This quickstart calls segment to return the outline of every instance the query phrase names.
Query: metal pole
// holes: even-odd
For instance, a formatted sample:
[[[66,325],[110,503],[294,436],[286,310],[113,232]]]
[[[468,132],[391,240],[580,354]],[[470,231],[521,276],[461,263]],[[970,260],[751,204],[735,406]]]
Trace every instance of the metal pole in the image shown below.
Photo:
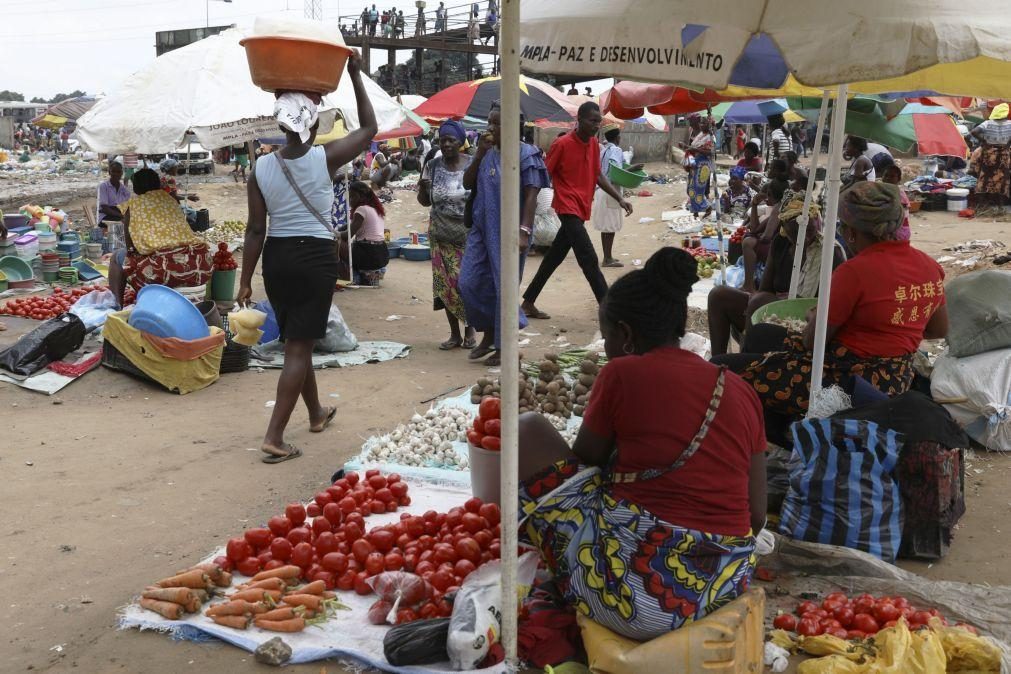
[[[799,225],[789,292],[789,299],[795,299],[797,294],[800,274],[809,218],[809,210],[812,202],[820,153],[820,140],[824,130],[824,126],[827,116],[827,110],[830,97],[829,90],[824,90],[818,120],[816,136],[818,140],[813,150],[812,157],[802,215],[798,219]]]
[[[501,38],[498,43],[501,60],[502,173],[501,186],[501,304],[500,308],[502,365],[501,370],[501,399],[506,402],[502,407],[501,488],[502,530],[502,636],[507,666],[517,666],[517,601],[518,467],[518,377],[519,373],[518,344],[520,187],[519,177],[520,117],[519,62],[519,34],[520,0],[503,0],[501,7]]]
[[[820,275],[819,298],[817,309],[815,339],[812,357],[812,375],[809,405],[821,391],[827,331],[827,323],[830,298],[832,268],[840,186],[841,154],[845,126],[847,91],[849,85],[843,84],[837,88],[836,104],[833,113],[827,171],[827,181],[828,193],[826,207]]]

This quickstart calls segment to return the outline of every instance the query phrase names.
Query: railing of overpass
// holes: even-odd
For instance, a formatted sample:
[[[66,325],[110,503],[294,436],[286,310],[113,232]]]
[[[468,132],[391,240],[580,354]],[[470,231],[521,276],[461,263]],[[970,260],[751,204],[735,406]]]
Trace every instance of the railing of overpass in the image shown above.
[[[498,16],[497,2],[492,1],[476,2],[446,7],[442,18],[437,17],[438,3],[419,3],[427,6],[417,8],[413,14],[409,11],[388,9],[384,11],[377,2],[377,16],[374,22],[370,15],[372,3],[368,3],[360,14],[339,16],[339,22],[345,37],[382,37],[394,39],[437,36],[445,41],[471,44],[478,43],[490,45],[497,44]],[[383,12],[395,12],[391,22],[387,13],[387,22],[383,22]],[[472,21],[477,25],[472,27]]]

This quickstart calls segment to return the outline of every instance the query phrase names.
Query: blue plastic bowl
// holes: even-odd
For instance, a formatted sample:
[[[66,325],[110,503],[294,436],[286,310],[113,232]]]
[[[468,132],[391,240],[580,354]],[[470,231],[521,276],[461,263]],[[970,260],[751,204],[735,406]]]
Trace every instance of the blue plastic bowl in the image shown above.
[[[3,271],[9,282],[26,281],[34,278],[34,272],[31,264],[19,257],[15,256],[5,256],[0,258],[0,271]]]
[[[129,318],[129,325],[139,330],[164,338],[178,338],[184,340],[196,340],[209,336],[209,328],[204,318],[195,305],[175,290],[161,285],[149,285],[143,287],[138,294],[136,304]]]
[[[390,259],[396,258],[401,256],[402,248],[402,244],[398,242],[388,242],[387,245]]]
[[[409,244],[402,247],[401,252],[402,257],[410,261],[426,261],[431,259],[431,250],[427,245],[419,244],[415,247]]]

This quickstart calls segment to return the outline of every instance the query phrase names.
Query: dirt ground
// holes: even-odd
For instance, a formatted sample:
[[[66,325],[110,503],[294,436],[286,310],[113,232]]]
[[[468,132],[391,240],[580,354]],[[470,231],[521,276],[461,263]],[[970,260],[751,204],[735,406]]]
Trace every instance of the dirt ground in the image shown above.
[[[449,334],[443,314],[431,311],[430,266],[398,259],[392,262],[382,288],[345,291],[334,298],[359,339],[392,339],[412,345],[411,355],[402,361],[317,372],[321,395],[339,406],[338,420],[324,435],[310,435],[305,410],[295,410],[288,436],[304,450],[303,458],[273,466],[260,463],[258,446],[270,412],[278,371],[231,373],[207,389],[180,398],[113,371],[99,368],[50,399],[1,383],[0,469],[6,477],[1,499],[8,519],[0,533],[0,594],[6,598],[0,609],[0,669],[99,672],[241,671],[259,667],[250,654],[227,645],[177,642],[158,634],[116,630],[116,612],[150,582],[195,562],[229,538],[281,511],[287,502],[310,498],[369,435],[405,421],[430,398],[471,384],[488,370],[467,360],[465,351],[441,352],[436,346]],[[979,452],[971,456],[966,477],[967,509],[948,557],[934,564],[901,564],[931,578],[990,584],[1011,584],[1006,562],[1009,499],[1005,491],[1011,474],[1011,457]],[[531,324],[526,354],[536,356],[563,341],[582,347],[596,332],[595,302],[571,255],[548,285],[538,304],[555,318]],[[675,240],[659,217],[684,197],[684,183],[645,186],[654,196],[631,198],[635,210],[615,244],[628,269],[663,243]],[[1009,223],[960,220],[945,212],[913,216],[913,242],[933,255],[952,243],[981,237],[1010,241]],[[245,219],[245,195],[242,186],[217,180],[199,189],[215,220]],[[395,236],[426,229],[427,215],[411,191],[399,190],[388,221]],[[0,344],[7,345],[33,326],[30,321],[8,319]],[[298,672],[345,671],[336,662],[294,667]],[[675,167],[651,166],[652,171],[677,175]],[[534,257],[528,264],[528,281],[541,260]],[[605,276],[613,281],[623,270],[606,269]],[[392,323],[384,319],[393,313],[405,317]]]

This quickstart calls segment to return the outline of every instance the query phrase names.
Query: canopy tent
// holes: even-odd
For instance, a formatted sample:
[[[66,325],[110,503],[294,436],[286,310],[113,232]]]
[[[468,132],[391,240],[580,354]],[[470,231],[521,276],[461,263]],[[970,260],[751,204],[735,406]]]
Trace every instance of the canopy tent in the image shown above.
[[[795,94],[782,88],[791,82],[809,87],[837,86],[836,97],[846,98],[851,82],[855,92],[926,96],[932,93],[1007,96],[1011,88],[1011,44],[1005,38],[1011,28],[1011,14],[999,5],[976,0],[953,3],[936,0],[855,0],[845,3],[811,0],[800,13],[792,0],[714,0],[706,4],[682,0],[522,0],[522,25],[519,3],[509,0],[502,4],[502,74],[508,82],[518,81],[520,64],[532,71],[573,75],[587,79],[606,77],[670,83],[684,83],[724,91],[730,86],[774,89],[759,98]],[[502,242],[503,400],[518,394],[515,306],[518,301],[515,228],[504,228]],[[503,535],[515,528],[518,459],[517,420],[511,405],[503,407],[502,455]],[[824,246],[812,376],[812,392],[821,390],[833,248]],[[508,196],[518,192],[518,144],[507,123],[503,140],[502,221],[518,221],[519,204]],[[827,213],[837,212],[845,106],[835,106],[829,157]],[[507,659],[516,660],[516,608],[514,602],[504,602],[503,637]],[[503,538],[504,596],[511,596],[515,588],[515,540]],[[519,113],[518,97],[507,87],[502,116],[509,118]],[[818,134],[824,129],[829,97],[826,91],[820,108]],[[835,237],[835,218],[827,218],[824,235],[829,241]],[[816,170],[810,171],[808,189],[810,199]],[[806,228],[807,203],[801,220]]]
[[[949,108],[901,101],[897,114],[889,117],[890,103],[883,103],[874,98],[858,97],[848,100],[845,128],[846,133],[857,135],[906,153],[916,151],[918,155],[945,155],[966,158],[969,149],[950,116]],[[821,100],[789,98],[788,103],[808,120],[817,119],[816,107]]]
[[[257,88],[251,81],[244,48],[239,43],[247,31],[231,29],[162,55],[126,79],[116,91],[97,102],[94,107],[79,119],[77,135],[83,144],[95,151],[109,154],[127,151],[155,154],[174,151],[182,142],[187,130],[193,130],[200,145],[211,149],[277,135],[277,124],[272,115],[274,95]],[[320,110],[320,134],[329,132],[338,113],[352,129],[358,127],[357,106],[350,78],[343,76],[336,92],[324,97]],[[406,119],[405,110],[373,81],[363,75],[367,93],[375,111],[381,133],[400,127]]]
[[[431,127],[428,122],[404,105],[403,108],[405,119],[403,123],[397,127],[388,131],[381,131],[375,136],[374,140],[390,140],[408,138],[412,138],[429,133]]]
[[[32,124],[53,130],[57,130],[69,124],[74,124],[84,114],[93,107],[99,99],[94,96],[82,96],[63,100],[50,106],[43,113],[32,120]]]

